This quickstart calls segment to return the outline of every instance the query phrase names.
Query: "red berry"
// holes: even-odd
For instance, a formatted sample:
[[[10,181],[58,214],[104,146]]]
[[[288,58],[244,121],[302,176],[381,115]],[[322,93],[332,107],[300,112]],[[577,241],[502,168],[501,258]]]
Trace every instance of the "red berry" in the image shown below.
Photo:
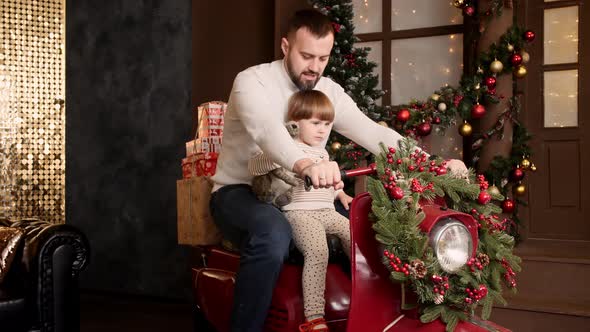
[[[398,187],[392,187],[394,188],[390,188],[390,194],[394,199],[398,200],[404,197],[404,192],[402,188]]]
[[[478,203],[483,205],[488,204],[491,200],[491,195],[486,191],[481,191],[478,197]]]

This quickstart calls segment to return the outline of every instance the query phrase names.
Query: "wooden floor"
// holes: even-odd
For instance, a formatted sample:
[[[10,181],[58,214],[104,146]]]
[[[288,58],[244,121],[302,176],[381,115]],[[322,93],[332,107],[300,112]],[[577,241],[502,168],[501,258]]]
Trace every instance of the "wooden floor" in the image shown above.
[[[158,299],[125,295],[109,294],[82,293],[80,298],[81,322],[81,332],[135,332],[154,332],[158,331],[171,332],[195,331],[204,332],[202,328],[194,328],[190,304],[164,299]]]
[[[190,303],[165,299],[134,296],[116,294],[88,293],[83,292],[80,299],[81,319],[81,332],[88,332],[161,332],[212,332],[204,326],[193,326],[193,314]],[[516,332],[590,331],[590,318],[567,315],[562,315],[504,308],[495,308],[491,320]]]

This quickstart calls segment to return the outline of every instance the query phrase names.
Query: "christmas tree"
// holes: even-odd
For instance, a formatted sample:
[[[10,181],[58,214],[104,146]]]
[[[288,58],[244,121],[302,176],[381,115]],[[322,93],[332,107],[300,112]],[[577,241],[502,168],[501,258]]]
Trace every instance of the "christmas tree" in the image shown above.
[[[375,121],[379,121],[388,108],[377,105],[376,101],[384,95],[383,91],[377,88],[378,82],[378,76],[373,74],[373,69],[378,65],[373,62],[369,62],[366,58],[371,48],[365,47],[355,47],[354,43],[359,40],[354,36],[353,13],[353,6],[351,0],[310,0],[311,4],[317,9],[326,15],[332,20],[335,33],[335,41],[330,60],[324,72],[324,76],[330,78],[343,87],[348,95],[355,101],[361,111]],[[358,167],[357,162],[368,157],[369,153],[341,135],[333,132],[328,142],[333,158],[344,168]]]

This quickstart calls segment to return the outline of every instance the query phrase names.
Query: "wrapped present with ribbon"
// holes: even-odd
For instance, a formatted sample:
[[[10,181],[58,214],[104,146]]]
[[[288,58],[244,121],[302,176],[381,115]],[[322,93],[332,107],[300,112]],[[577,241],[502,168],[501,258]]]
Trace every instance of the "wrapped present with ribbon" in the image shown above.
[[[227,108],[227,104],[219,101],[212,101],[201,104],[197,109],[197,117],[198,121],[197,137],[201,138],[208,137],[220,137],[223,135],[224,115]]]
[[[206,153],[201,153],[197,154],[196,171],[197,176],[212,176],[215,174],[218,156],[218,153],[214,152],[210,152]]]
[[[209,152],[205,153],[199,153],[191,155],[183,159],[181,164],[182,168],[183,178],[186,179],[198,176],[213,176],[215,173],[217,162],[218,156],[218,152]]]
[[[186,155],[189,156],[200,153],[210,153],[212,152],[219,153],[221,149],[222,137],[203,137],[201,138],[196,138],[186,143]]]

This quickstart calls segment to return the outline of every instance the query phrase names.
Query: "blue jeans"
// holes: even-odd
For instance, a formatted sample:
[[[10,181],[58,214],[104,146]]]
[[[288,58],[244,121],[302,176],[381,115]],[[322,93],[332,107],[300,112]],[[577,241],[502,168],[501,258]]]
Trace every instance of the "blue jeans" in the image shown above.
[[[216,224],[225,238],[239,247],[241,252],[240,265],[236,280],[231,320],[231,332],[262,332],[263,327],[272,298],[273,290],[284,261],[288,255],[291,238],[291,228],[282,212],[273,206],[259,201],[253,193],[249,185],[240,184],[224,186],[211,195],[210,209]]]

